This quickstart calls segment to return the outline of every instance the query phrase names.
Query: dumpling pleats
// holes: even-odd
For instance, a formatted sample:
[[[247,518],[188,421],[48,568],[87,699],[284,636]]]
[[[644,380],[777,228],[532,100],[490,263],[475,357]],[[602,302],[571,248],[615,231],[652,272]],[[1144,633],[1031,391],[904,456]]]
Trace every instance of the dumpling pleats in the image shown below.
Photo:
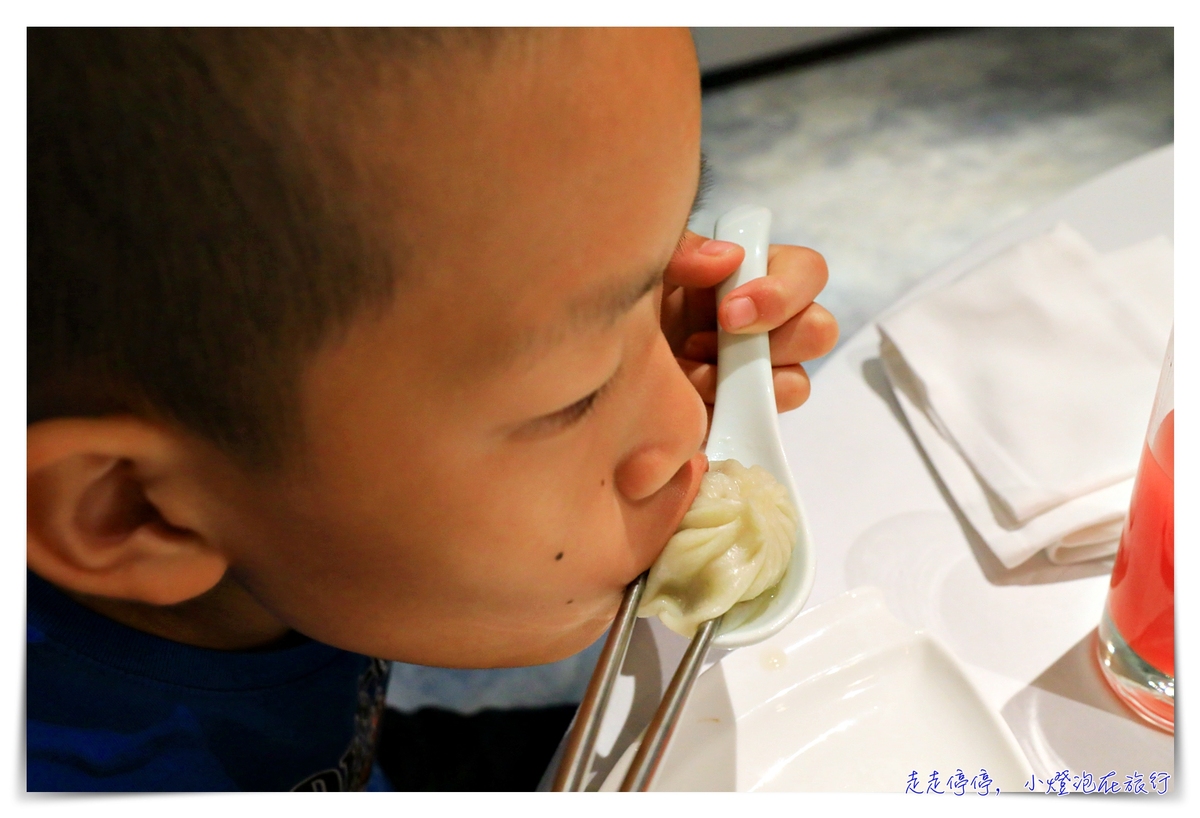
[[[690,638],[702,622],[722,615],[738,603],[754,599],[777,584],[788,566],[798,527],[798,515],[785,490],[766,470],[756,466],[746,468],[733,459],[710,464],[696,499],[650,572],[639,616],[658,616],[670,629]]]

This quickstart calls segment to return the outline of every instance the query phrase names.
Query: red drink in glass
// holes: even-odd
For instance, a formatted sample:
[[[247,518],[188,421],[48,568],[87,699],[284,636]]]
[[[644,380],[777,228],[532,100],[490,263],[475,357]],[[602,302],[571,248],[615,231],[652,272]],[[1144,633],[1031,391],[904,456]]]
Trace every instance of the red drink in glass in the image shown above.
[[[1162,728],[1173,732],[1174,702],[1174,430],[1172,342],[1168,351],[1150,428],[1139,465],[1130,506],[1113,569],[1105,611],[1098,632],[1098,655],[1106,680],[1121,699],[1143,718]]]
[[[1132,650],[1154,668],[1168,675],[1174,675],[1173,512],[1173,410],[1165,419],[1155,437],[1154,445],[1144,447],[1128,516],[1111,578],[1108,606],[1111,620]]]

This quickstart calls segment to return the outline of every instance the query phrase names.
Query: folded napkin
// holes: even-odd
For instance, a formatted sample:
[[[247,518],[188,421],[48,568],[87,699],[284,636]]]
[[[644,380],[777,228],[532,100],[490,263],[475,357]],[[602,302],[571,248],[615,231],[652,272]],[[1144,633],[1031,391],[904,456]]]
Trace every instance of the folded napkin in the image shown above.
[[[1172,322],[1172,243],[1163,236],[1102,255],[1069,226],[1060,223],[1055,229],[1010,248],[945,287],[900,307],[880,320],[882,361],[913,431],[960,509],[1006,567],[1016,566],[1044,548],[1055,562],[1073,562],[1111,554],[1116,548]]]

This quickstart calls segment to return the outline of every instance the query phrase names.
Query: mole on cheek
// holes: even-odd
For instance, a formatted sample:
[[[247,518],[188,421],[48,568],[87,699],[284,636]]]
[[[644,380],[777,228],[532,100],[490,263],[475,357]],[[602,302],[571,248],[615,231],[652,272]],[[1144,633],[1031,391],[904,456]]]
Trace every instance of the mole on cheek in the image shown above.
[[[604,479],[602,479],[600,484],[602,487],[606,485],[606,480]]]
[[[569,599],[566,604],[568,604],[568,605],[573,603],[573,599]]]
[[[555,556],[555,560],[558,561],[562,560],[563,556],[564,556],[564,552],[560,552]]]

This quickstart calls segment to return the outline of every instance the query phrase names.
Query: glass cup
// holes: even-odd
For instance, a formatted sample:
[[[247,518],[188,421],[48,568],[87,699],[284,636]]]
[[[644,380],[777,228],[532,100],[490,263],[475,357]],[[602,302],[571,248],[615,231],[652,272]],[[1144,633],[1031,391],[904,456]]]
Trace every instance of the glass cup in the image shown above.
[[[1173,335],[1172,330],[1135,482],[1130,506],[1113,569],[1105,608],[1098,631],[1098,656],[1105,679],[1119,697],[1142,718],[1173,734],[1174,710],[1174,468]]]

